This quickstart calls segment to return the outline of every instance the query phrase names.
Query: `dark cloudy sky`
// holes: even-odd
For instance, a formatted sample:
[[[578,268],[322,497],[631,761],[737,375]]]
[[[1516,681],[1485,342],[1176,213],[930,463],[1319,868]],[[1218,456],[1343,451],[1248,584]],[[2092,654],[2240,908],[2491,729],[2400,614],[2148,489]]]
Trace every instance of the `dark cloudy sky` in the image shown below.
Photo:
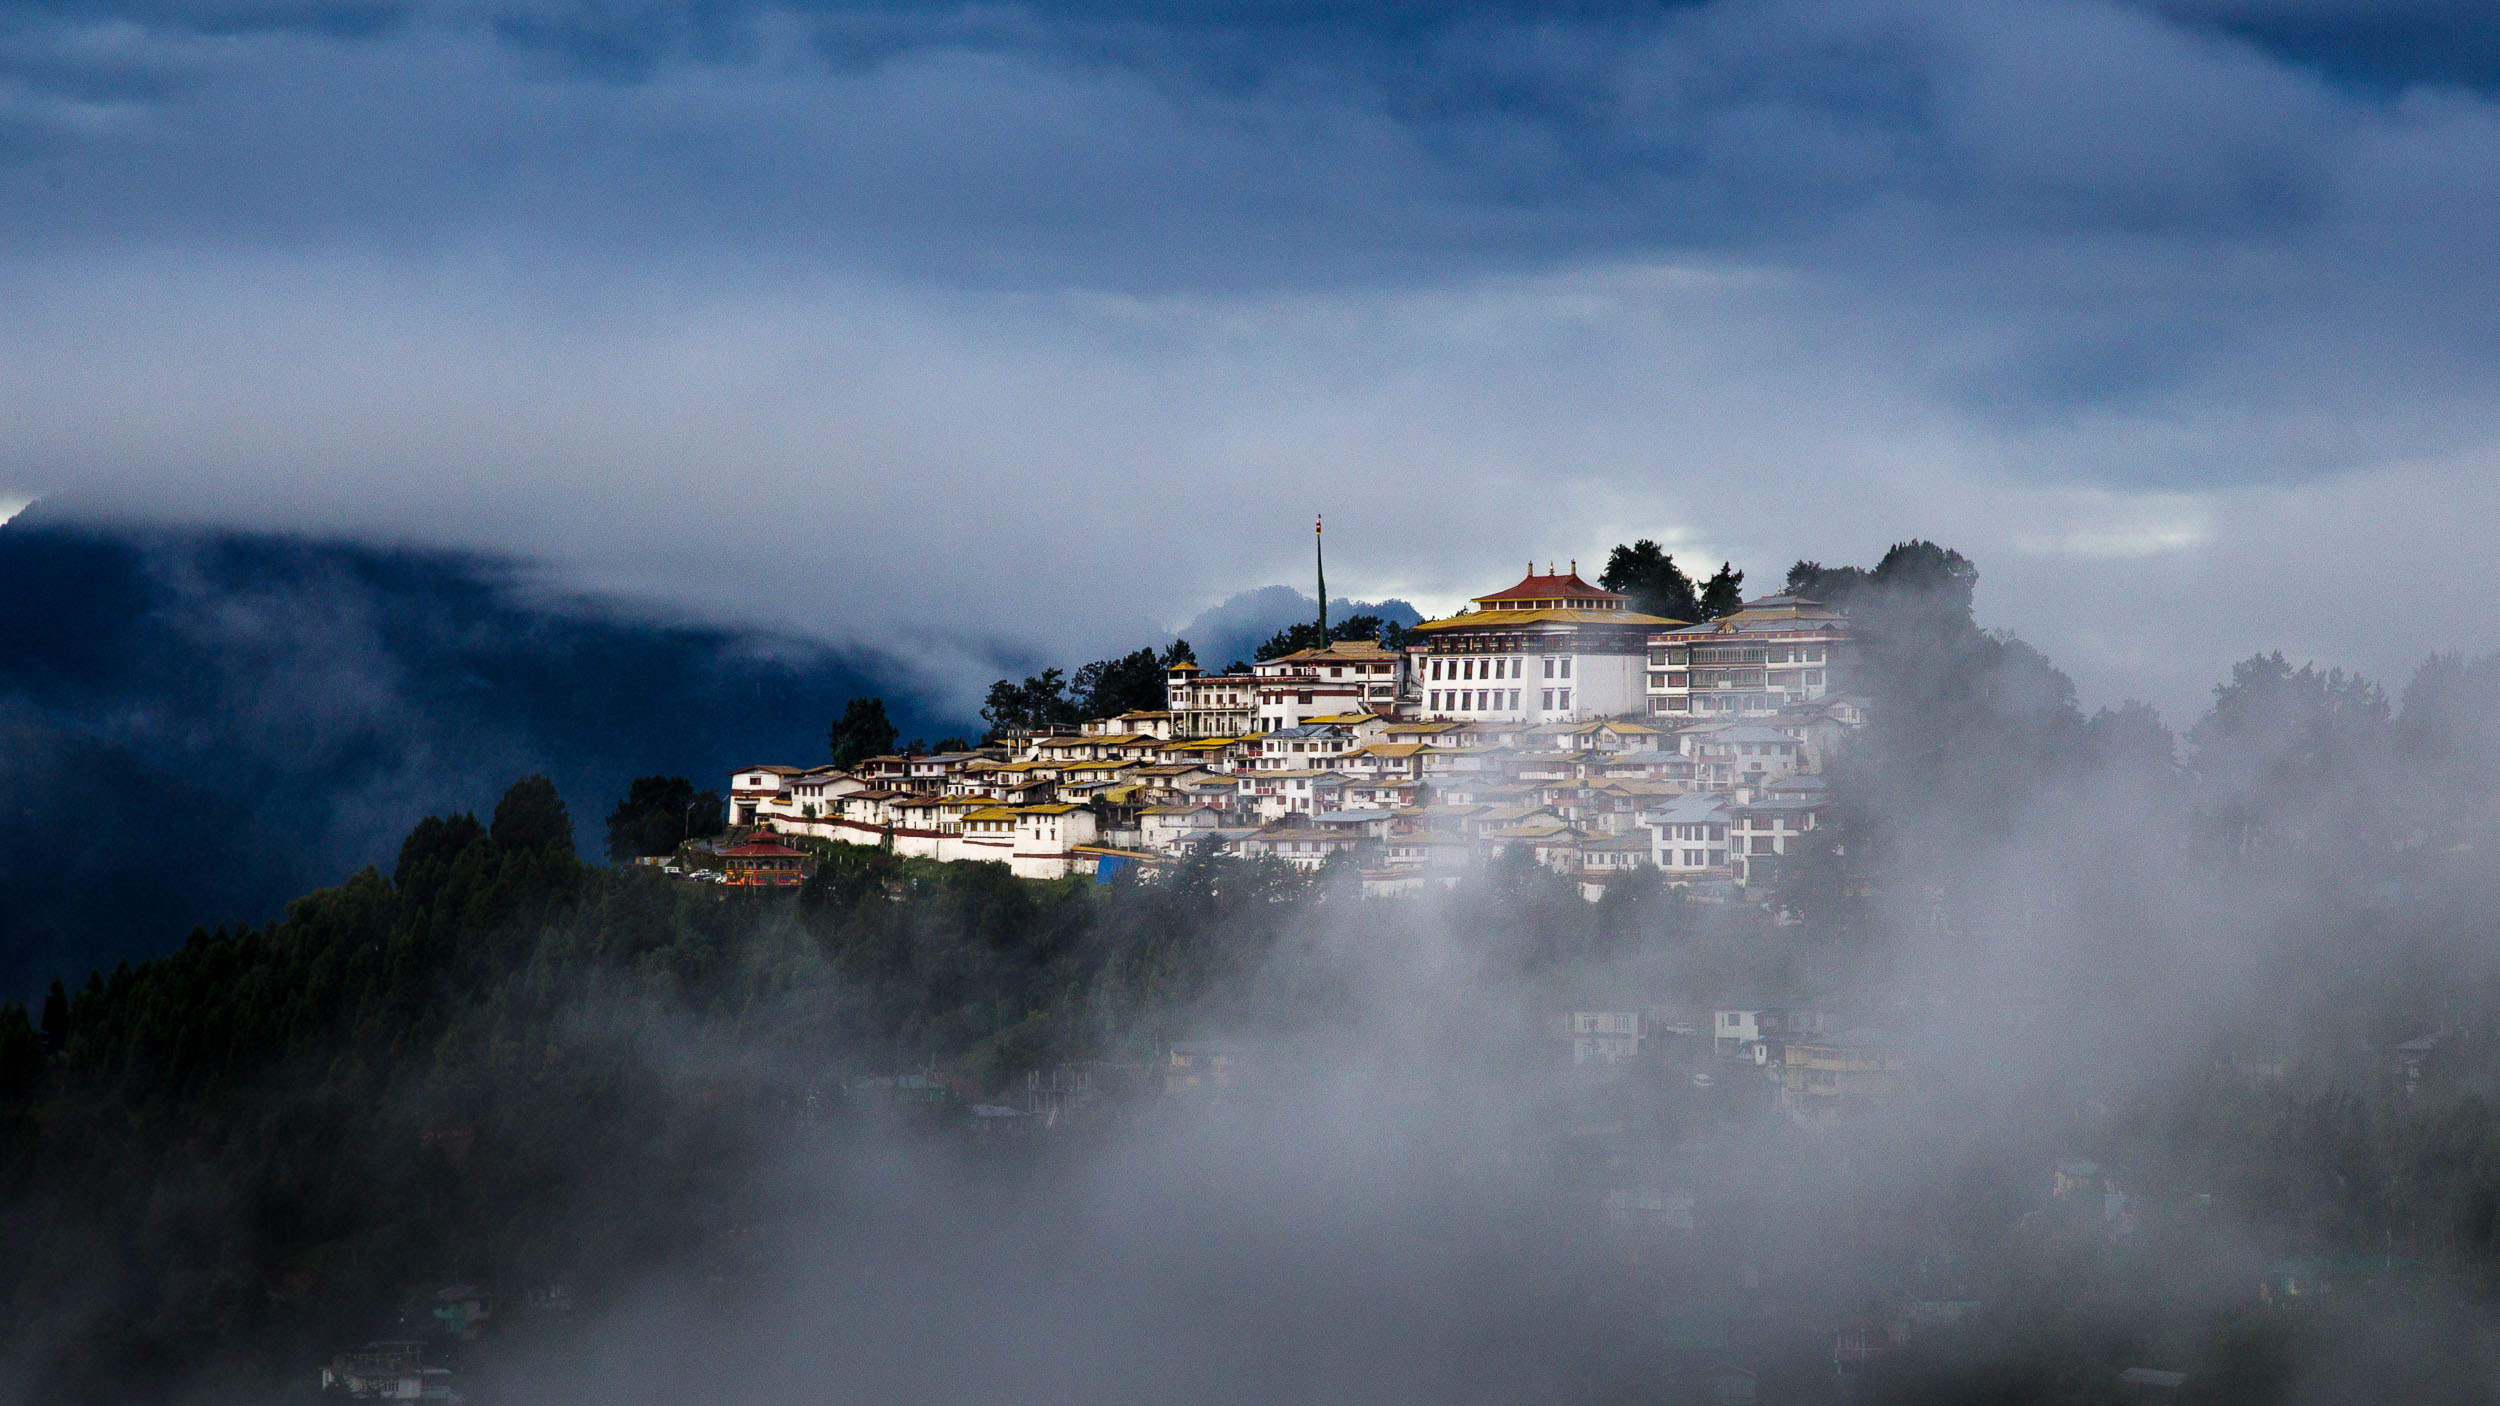
[[[1080,652],[1184,619],[1215,597],[1301,572],[1312,511],[1329,513],[1335,588],[1435,607],[1636,534],[1772,584],[1795,557],[1867,562],[1895,537],[1935,536],[1982,561],[1982,615],[2044,645],[2096,701],[2147,696],[2183,723],[2230,659],[2263,645],[2395,676],[2432,648],[2497,648],[2494,410],[2500,403],[2500,7],[2458,0],[1372,5],[1349,3],[834,5],[702,0],[45,0],[0,11],[0,501],[42,495],[65,511],[374,535],[529,554],[575,581],[840,638],[919,644],[939,680],[977,678],[984,638]]]

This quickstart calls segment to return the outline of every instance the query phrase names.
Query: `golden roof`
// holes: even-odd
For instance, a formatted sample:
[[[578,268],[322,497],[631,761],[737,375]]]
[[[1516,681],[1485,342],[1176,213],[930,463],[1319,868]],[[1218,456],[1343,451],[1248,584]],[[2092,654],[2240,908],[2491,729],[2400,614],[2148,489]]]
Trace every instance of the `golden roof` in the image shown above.
[[[1509,629],[1535,624],[1578,625],[1611,625],[1648,627],[1681,626],[1683,622],[1626,610],[1545,608],[1541,609],[1470,611],[1439,620],[1423,622],[1412,629],[1428,634],[1447,631]]]

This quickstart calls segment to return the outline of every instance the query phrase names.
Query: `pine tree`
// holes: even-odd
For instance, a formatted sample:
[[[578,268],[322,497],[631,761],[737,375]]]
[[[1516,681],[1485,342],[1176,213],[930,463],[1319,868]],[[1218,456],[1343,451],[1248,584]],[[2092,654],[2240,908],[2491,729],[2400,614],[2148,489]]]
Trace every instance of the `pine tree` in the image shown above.
[[[43,1003],[40,1019],[40,1031],[44,1052],[57,1055],[65,1047],[70,1029],[70,1006],[67,992],[62,981],[56,976],[51,983]]]
[[[1702,586],[1699,604],[1699,618],[1706,620],[1722,618],[1736,612],[1743,604],[1742,589],[1743,573],[1733,568],[1732,563],[1723,563],[1722,568]]]
[[[1634,611],[1690,623],[1706,617],[1694,584],[1657,542],[1642,538],[1629,545],[1615,546],[1598,581],[1602,588],[1631,596]]]
[[[568,812],[551,781],[543,775],[534,774],[514,783],[497,805],[489,831],[498,848],[513,853],[550,853],[575,858],[573,834]]]
[[[833,764],[848,769],[869,758],[893,753],[900,733],[890,719],[881,696],[849,699],[840,719],[833,724],[828,735]]]

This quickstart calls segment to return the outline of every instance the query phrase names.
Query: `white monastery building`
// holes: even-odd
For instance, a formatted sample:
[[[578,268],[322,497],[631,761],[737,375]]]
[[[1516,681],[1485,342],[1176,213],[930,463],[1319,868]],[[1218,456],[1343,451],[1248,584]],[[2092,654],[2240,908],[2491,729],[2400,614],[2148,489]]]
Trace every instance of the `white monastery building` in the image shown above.
[[[1842,690],[1852,645],[1847,618],[1815,601],[1785,594],[1760,597],[1722,619],[1651,634],[1645,690],[1651,713],[1668,717],[1713,720],[1773,713],[1785,706],[1819,701]]]
[[[1685,623],[1630,611],[1628,596],[1593,587],[1579,577],[1575,565],[1568,573],[1529,574],[1513,587],[1474,600],[1474,609],[1415,627],[1426,642],[1414,653],[1424,717],[1479,722],[1534,724],[1581,721],[1641,711],[1644,705],[1644,664],[1651,635]]]

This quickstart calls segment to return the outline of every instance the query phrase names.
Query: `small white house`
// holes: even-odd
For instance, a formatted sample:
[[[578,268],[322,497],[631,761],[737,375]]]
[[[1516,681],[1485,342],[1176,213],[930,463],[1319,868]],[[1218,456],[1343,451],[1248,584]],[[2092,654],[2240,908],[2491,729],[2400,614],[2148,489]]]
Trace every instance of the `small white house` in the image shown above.
[[[1141,838],[1146,848],[1162,854],[1177,854],[1213,834],[1221,822],[1221,813],[1214,807],[1201,804],[1178,804],[1145,808],[1139,815]]]
[[[1098,821],[1095,812],[1084,806],[1059,803],[1022,807],[1016,813],[1014,849],[1009,861],[1011,870],[1017,877],[1058,880],[1074,870],[1073,848],[1098,842]]]

